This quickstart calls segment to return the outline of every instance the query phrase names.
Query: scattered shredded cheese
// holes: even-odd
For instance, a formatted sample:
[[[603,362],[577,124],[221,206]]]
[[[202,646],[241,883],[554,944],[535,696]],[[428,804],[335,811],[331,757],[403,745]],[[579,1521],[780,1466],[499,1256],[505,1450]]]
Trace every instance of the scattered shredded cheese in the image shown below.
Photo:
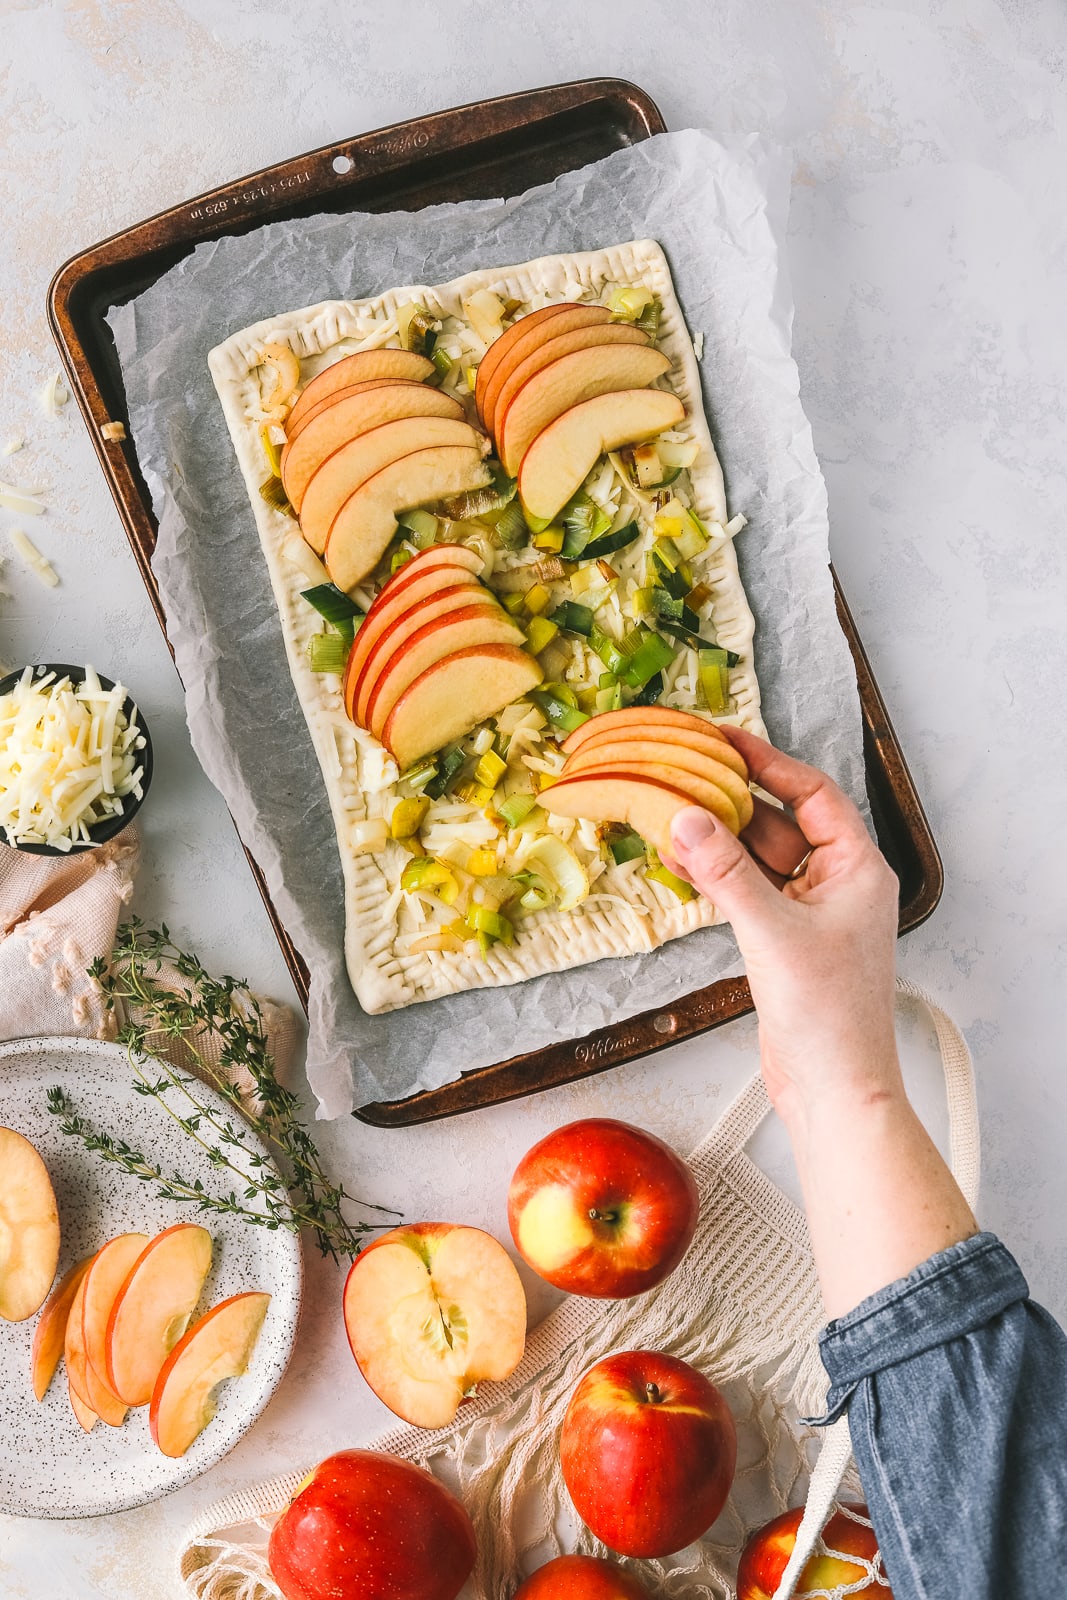
[[[0,481],[0,507],[24,515],[40,515],[44,513],[45,507],[36,496],[34,492]]]
[[[49,379],[40,392],[40,402],[45,414],[53,418],[57,417],[61,408],[66,404],[69,397],[67,390],[62,386],[62,374],[57,370]]]
[[[58,586],[60,578],[50,563],[21,529],[14,528],[9,530],[9,537],[13,546],[31,568],[42,583],[51,588]]]
[[[125,426],[121,421],[108,421],[102,425],[100,431],[103,438],[109,442],[124,442],[127,437]]]
[[[698,360],[702,359],[704,348],[704,334],[702,330],[697,332],[693,339],[693,344],[694,352]]]
[[[1,453],[5,457],[9,457],[15,454],[23,448],[24,440],[20,437],[11,437],[6,442]]]
[[[146,744],[135,716],[129,721],[123,709],[128,696],[122,684],[105,690],[93,668],[87,666],[84,680],[75,687],[67,676],[58,680],[53,672],[37,678],[28,666],[12,689],[0,697],[0,829],[10,844],[45,843],[63,850],[90,840],[90,827],[122,813],[126,796],[142,797],[143,768],[138,757]]]

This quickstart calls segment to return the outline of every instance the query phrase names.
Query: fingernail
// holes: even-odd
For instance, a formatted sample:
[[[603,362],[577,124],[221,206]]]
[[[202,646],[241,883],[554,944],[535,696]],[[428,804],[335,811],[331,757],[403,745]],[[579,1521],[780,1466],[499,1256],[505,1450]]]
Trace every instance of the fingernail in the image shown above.
[[[712,816],[706,811],[698,807],[686,807],[674,816],[671,826],[671,833],[674,843],[682,849],[691,850],[697,848],[712,837],[715,825]]]

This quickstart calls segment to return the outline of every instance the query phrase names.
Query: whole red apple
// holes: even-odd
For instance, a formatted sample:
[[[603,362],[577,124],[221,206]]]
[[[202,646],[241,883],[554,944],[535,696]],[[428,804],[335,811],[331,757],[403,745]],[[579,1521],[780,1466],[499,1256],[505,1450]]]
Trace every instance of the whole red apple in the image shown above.
[[[737,1600],[772,1600],[793,1549],[802,1515],[802,1507],[776,1517],[751,1536],[742,1555],[737,1578]],[[796,1600],[800,1600],[813,1591],[820,1593],[853,1584],[863,1579],[865,1566],[816,1553],[805,1564],[794,1592]],[[879,1551],[872,1528],[838,1510],[823,1529],[822,1540],[827,1547],[843,1555],[855,1555],[872,1564]],[[879,1576],[861,1589],[849,1591],[850,1600],[893,1600],[879,1563]],[[848,1505],[846,1510],[869,1520],[869,1514],[864,1504]]]
[[[596,1364],[584,1375],[572,1395],[563,1423],[560,1448],[563,1477],[577,1512],[598,1538],[611,1549],[628,1556],[653,1557],[677,1552],[701,1536],[719,1516],[729,1493],[736,1462],[736,1435],[732,1417],[723,1395],[700,1373],[681,1359],[641,1351],[617,1353]]]
[[[269,1569],[286,1600],[332,1600],[357,1593],[361,1600],[454,1600],[472,1571],[476,1556],[476,1541],[470,1518],[461,1503],[426,1470],[385,1453],[354,1449],[330,1455],[309,1475],[272,1531],[268,1548]]]
[[[693,1237],[699,1213],[699,1194],[691,1170],[671,1148],[650,1133],[613,1119],[595,1118],[571,1123],[546,1136],[525,1155],[512,1177],[508,1200],[509,1225],[518,1250],[534,1271],[560,1289],[587,1297],[626,1298],[655,1287],[677,1266]]]
[[[602,1558],[585,1555],[564,1555],[548,1562],[532,1574],[515,1593],[513,1600],[650,1600],[649,1591],[634,1577],[612,1562]]]

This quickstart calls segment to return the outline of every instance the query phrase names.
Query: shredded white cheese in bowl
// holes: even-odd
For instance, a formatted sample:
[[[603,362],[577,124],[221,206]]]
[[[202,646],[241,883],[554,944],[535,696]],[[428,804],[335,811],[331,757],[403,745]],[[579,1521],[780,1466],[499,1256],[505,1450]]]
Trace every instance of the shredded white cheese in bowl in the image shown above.
[[[36,854],[70,854],[102,844],[123,829],[144,800],[153,768],[149,735],[125,687],[97,674],[92,667],[79,668],[59,663],[27,666],[0,681],[0,839],[14,847]]]

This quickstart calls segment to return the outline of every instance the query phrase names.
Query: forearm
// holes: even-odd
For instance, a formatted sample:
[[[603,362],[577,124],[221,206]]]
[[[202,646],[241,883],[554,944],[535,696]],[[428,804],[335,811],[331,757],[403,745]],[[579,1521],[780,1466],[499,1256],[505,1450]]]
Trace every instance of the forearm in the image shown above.
[[[793,1146],[804,1197],[810,1235],[828,1318],[840,1317],[872,1293],[901,1278],[938,1251],[977,1232],[976,1222],[945,1162],[908,1101],[898,1071],[882,1073],[883,1087],[836,1093],[791,1104],[782,1112]]]

